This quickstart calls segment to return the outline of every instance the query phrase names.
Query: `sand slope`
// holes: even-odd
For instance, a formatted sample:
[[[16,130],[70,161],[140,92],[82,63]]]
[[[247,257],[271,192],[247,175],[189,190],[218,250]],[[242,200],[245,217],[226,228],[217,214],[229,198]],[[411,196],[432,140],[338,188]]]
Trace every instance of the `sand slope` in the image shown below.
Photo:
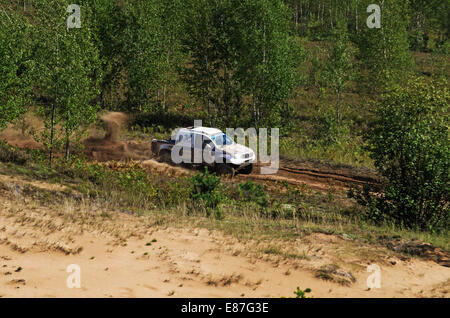
[[[192,223],[181,220],[162,221],[156,216],[136,216],[107,211],[96,205],[88,202],[67,203],[57,206],[44,206],[21,196],[20,191],[0,190],[0,297],[232,297],[291,297],[297,286],[311,288],[313,297],[449,297],[450,268],[441,266],[433,262],[403,257],[383,248],[366,245],[330,235],[316,233],[294,241],[242,241],[219,232],[195,227]],[[351,272],[357,280],[347,286],[315,277],[317,269],[326,264],[339,264],[345,273]],[[370,273],[366,272],[367,264],[376,263],[381,267],[381,289],[368,290],[366,280]],[[78,264],[81,269],[81,289],[69,289],[65,283],[69,274],[65,271],[69,264]],[[268,246],[276,246],[292,253],[305,253],[305,258],[292,258],[265,252]],[[5,183],[14,188],[9,178]]]

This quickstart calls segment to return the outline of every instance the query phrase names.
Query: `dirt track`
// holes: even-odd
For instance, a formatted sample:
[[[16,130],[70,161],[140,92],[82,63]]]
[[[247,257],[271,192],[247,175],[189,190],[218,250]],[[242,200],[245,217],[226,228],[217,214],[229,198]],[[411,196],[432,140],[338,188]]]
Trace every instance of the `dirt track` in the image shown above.
[[[189,169],[161,164],[155,161],[151,152],[151,142],[138,143],[133,140],[123,141],[120,138],[120,132],[128,119],[125,114],[112,112],[104,115],[101,118],[105,124],[106,133],[104,137],[91,137],[83,141],[85,148],[84,152],[88,157],[98,161],[123,160],[141,160],[144,168],[151,169],[153,168],[159,172],[163,172],[165,170],[179,174],[187,174],[191,173]],[[285,181],[294,184],[307,184],[314,188],[322,190],[332,187],[345,188],[350,184],[355,185],[359,185],[367,183],[374,183],[378,181],[376,175],[372,172],[367,170],[363,171],[354,171],[354,169],[346,167],[342,167],[338,169],[333,169],[333,167],[315,166],[308,162],[303,162],[282,159],[279,163],[279,169],[273,174],[260,174],[261,166],[257,165],[251,175],[247,176],[243,175],[239,175],[238,179],[247,178],[264,181]]]
[[[120,136],[129,119],[126,114],[118,112],[109,112],[100,117],[104,125],[104,131],[90,129],[90,136],[82,141],[84,148],[83,152],[86,157],[99,162],[136,160],[141,162],[143,167],[150,170],[155,170],[160,173],[169,172],[177,175],[190,174],[194,171],[185,168],[165,165],[154,160],[151,150],[151,137],[147,136],[146,141],[140,143],[133,140],[125,140]],[[332,187],[344,189],[350,185],[359,185],[378,182],[377,177],[374,172],[366,169],[358,169],[347,167],[335,167],[322,163],[315,163],[304,161],[281,159],[279,163],[279,169],[273,174],[260,174],[260,168],[257,164],[252,175],[238,175],[236,180],[249,179],[264,182],[287,182],[293,184],[305,184],[317,190],[326,190]],[[38,143],[28,134],[23,134],[20,128],[11,126],[0,133],[0,138],[18,147],[35,149],[43,147]],[[24,120],[24,126],[30,126],[36,131],[43,130],[43,124],[35,117],[27,115]]]

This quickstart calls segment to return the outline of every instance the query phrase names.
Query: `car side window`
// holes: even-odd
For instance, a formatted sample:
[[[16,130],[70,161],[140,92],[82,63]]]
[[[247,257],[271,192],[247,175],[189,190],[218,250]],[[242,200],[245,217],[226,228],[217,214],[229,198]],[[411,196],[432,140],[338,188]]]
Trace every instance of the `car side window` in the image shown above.
[[[185,134],[180,134],[178,138],[178,142],[176,143],[180,143],[178,144],[185,146],[190,145],[190,136],[192,135],[188,134],[183,133]]]

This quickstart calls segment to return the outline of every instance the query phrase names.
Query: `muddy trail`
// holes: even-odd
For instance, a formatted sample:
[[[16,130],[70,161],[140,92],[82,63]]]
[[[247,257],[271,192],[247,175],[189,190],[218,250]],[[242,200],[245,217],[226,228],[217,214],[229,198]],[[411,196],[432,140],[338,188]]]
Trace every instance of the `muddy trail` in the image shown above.
[[[151,152],[151,136],[145,136],[144,141],[137,141],[130,137],[124,138],[124,133],[130,120],[129,116],[120,112],[108,112],[100,117],[103,124],[103,129],[90,128],[89,138],[82,140],[83,147],[82,154],[90,160],[106,163],[116,161],[122,162],[139,161],[142,167],[150,172],[157,172],[162,174],[183,175],[195,173],[196,169],[185,166],[176,166],[158,162]],[[370,169],[332,165],[328,163],[299,160],[291,160],[281,158],[277,168],[270,174],[261,174],[261,168],[268,165],[256,164],[253,172],[249,175],[238,174],[233,180],[249,179],[264,183],[281,182],[297,185],[305,184],[315,189],[325,191],[331,188],[346,189],[350,186],[378,183],[378,176]],[[16,127],[9,127],[0,133],[0,138],[15,146],[22,148],[34,149],[43,148],[42,144],[35,142],[33,138]],[[29,116],[26,121],[38,131],[43,130],[43,124],[39,119]]]
[[[287,182],[291,184],[305,184],[313,188],[320,190],[326,190],[331,187],[338,188],[348,188],[349,186],[378,183],[378,179],[375,173],[367,169],[342,166],[336,167],[329,164],[296,160],[280,159],[278,169],[272,174],[261,174],[261,168],[266,165],[259,164],[255,165],[254,171],[249,175],[238,174],[234,180],[250,179],[263,182]],[[149,141],[139,143],[134,140],[122,141],[119,134],[126,125],[128,121],[128,117],[122,113],[112,112],[104,115],[101,118],[105,125],[106,133],[104,137],[91,137],[83,141],[85,147],[84,154],[89,158],[100,162],[137,160],[141,162],[141,166],[146,170],[173,175],[188,175],[193,173],[197,170],[186,165],[176,166],[158,162],[151,152],[151,138],[147,137]]]
[[[253,173],[247,176],[238,174],[237,178],[247,178],[264,181],[269,181],[287,182],[291,184],[306,184],[314,189],[325,190],[331,187],[336,188],[348,188],[352,186],[360,186],[366,184],[377,184],[379,180],[375,173],[370,171],[365,172],[350,168],[341,168],[325,167],[324,164],[312,164],[305,161],[302,162],[285,159],[280,159],[278,169],[272,174],[261,174],[261,164],[256,165]]]

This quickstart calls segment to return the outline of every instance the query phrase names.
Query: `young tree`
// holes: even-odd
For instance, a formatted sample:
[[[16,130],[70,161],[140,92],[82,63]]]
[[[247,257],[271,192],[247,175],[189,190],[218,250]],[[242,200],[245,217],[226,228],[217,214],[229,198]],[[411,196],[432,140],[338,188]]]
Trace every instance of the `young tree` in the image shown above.
[[[399,0],[385,0],[380,4],[381,10],[381,28],[375,28],[371,29],[367,27],[365,18],[362,22],[361,31],[357,39],[357,43],[359,48],[359,56],[362,66],[362,70],[365,75],[364,78],[366,84],[370,85],[374,92],[388,90],[393,84],[404,82],[407,76],[413,69],[413,61],[409,51],[408,34],[406,29],[407,21],[407,2]],[[370,1],[362,4],[364,11]]]
[[[239,1],[237,8],[239,27],[236,28],[238,36],[232,36],[240,41],[236,43],[238,60],[236,73],[245,90],[251,97],[251,101],[254,124],[257,128],[260,124],[273,125],[279,124],[282,117],[286,115],[284,106],[298,81],[299,75],[297,69],[303,58],[303,51],[290,35],[289,24],[292,13],[282,1],[260,0],[262,1]]]
[[[19,117],[25,112],[31,87],[30,74],[32,63],[30,57],[30,27],[26,19],[22,16],[13,11],[0,7],[0,129],[5,127],[6,124]]]
[[[41,112],[50,122],[46,121],[48,131],[43,135],[50,154],[50,164],[52,164],[56,135],[54,129],[58,122],[64,136],[65,154],[69,157],[70,140],[81,125],[88,125],[94,119],[98,108],[92,102],[99,93],[98,87],[100,79],[98,69],[100,65],[97,50],[92,40],[91,11],[87,4],[82,5],[82,23],[81,28],[68,28],[66,22],[69,15],[66,11],[68,7],[69,1],[59,0],[48,1],[44,0],[35,0],[33,4],[36,15],[34,40],[35,40],[34,58],[36,62],[35,83],[37,90],[45,101],[41,106]]]
[[[432,231],[437,230],[447,229],[450,224],[449,202],[450,186],[449,174],[450,164],[450,150],[448,129],[450,96],[447,82],[427,83],[422,80],[415,79],[408,82],[405,87],[397,85],[388,95],[383,98],[376,110],[376,120],[373,127],[367,134],[368,149],[379,173],[383,178],[383,182],[380,188],[367,187],[363,193],[358,193],[356,197],[361,204],[368,206],[368,218],[380,223],[387,221],[403,227]]]
[[[181,49],[181,41],[184,21],[185,19],[185,1],[181,0],[173,0],[169,1],[158,1],[158,15],[160,23],[160,39],[159,41],[162,53],[161,57],[163,61],[161,68],[163,75],[161,82],[162,89],[161,110],[164,111],[167,109],[167,97],[169,87],[175,86],[178,80],[178,73],[181,67],[185,65],[186,61]]]
[[[347,24],[342,20],[340,20],[339,25],[334,32],[333,45],[330,50],[331,52],[325,64],[324,70],[322,74],[322,85],[332,88],[332,89],[336,95],[336,120],[339,125],[341,121],[341,96],[343,91],[347,86],[353,75],[353,65],[351,59],[352,52],[347,32]]]
[[[212,18],[213,14],[213,7],[207,0],[191,0],[186,2],[186,18],[184,26],[184,35],[182,38],[182,47],[185,54],[189,56],[192,67],[186,67],[182,73],[182,79],[187,84],[187,88],[190,94],[200,99],[203,103],[208,114],[209,124],[212,125],[214,120],[213,110],[215,98],[215,90],[218,86],[217,77],[217,67],[214,44],[215,31]]]
[[[84,0],[84,3],[88,3],[92,10],[92,24],[93,40],[99,52],[99,56],[101,64],[101,75],[102,80],[100,84],[101,89],[100,100],[102,108],[113,109],[118,108],[125,100],[124,92],[127,84],[124,69],[125,59],[123,55],[122,33],[126,26],[125,19],[122,7],[119,2],[108,0]]]
[[[436,0],[409,0],[409,7],[408,16],[410,17],[408,27],[410,38],[410,45],[412,49],[417,50],[425,51],[431,48],[429,41],[432,37],[436,39],[437,45],[442,40],[441,36],[446,34],[448,37],[448,32],[450,3],[448,1]]]
[[[123,51],[130,89],[128,93],[129,110],[147,111],[151,110],[152,99],[154,102],[161,85],[164,76],[163,71],[163,66],[166,61],[161,45],[161,34],[160,30],[161,22],[158,12],[158,1],[154,0],[138,0],[130,2],[126,1],[124,5],[125,27],[122,37]]]

